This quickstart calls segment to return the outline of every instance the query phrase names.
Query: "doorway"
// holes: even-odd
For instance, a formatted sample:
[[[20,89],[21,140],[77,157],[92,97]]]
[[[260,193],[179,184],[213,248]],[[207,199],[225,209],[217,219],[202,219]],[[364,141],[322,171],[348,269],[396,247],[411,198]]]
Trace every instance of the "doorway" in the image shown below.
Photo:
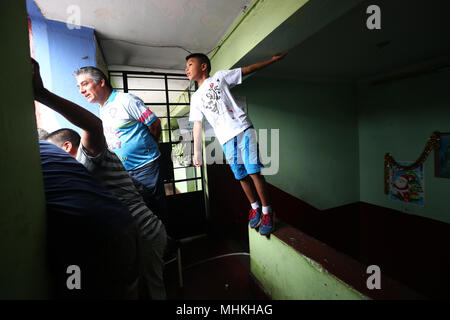
[[[109,72],[109,78],[114,88],[119,92],[126,92],[138,96],[161,121],[162,132],[160,137],[161,165],[161,172],[164,180],[168,211],[168,228],[171,235],[178,239],[193,237],[205,234],[206,230],[206,218],[204,184],[202,168],[193,166],[192,161],[193,148],[192,129],[188,120],[191,94],[196,90],[184,74],[156,72],[126,71],[113,71]]]

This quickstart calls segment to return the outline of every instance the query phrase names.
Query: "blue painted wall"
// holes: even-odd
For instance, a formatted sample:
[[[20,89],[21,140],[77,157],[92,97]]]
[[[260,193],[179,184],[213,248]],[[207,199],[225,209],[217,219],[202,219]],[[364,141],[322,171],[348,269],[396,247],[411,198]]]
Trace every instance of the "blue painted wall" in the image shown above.
[[[33,37],[33,48],[36,60],[39,62],[44,86],[51,91],[81,106],[98,115],[98,109],[97,105],[91,104],[86,101],[84,97],[80,95],[76,86],[76,80],[73,76],[73,72],[78,68],[89,65],[96,66],[96,49],[94,35],[94,29],[83,27],[79,29],[69,29],[65,23],[46,19],[45,18],[33,0],[27,0],[27,12],[30,17]],[[55,113],[57,122],[60,128],[67,127],[80,131],[59,114]],[[44,127],[46,130],[44,117]]]

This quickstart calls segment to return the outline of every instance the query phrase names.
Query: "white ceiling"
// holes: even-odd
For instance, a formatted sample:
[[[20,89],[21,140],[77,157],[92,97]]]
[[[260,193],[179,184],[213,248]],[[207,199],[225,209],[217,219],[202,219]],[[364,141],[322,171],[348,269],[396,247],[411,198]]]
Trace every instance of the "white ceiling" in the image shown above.
[[[70,8],[75,5],[79,8],[80,16],[80,25],[94,28],[105,56],[107,65],[121,65],[168,69],[175,70],[184,70],[185,56],[190,52],[208,52],[214,49],[219,41],[239,15],[252,0],[100,0],[35,0],[42,13],[47,19],[66,22],[73,13]]]
[[[450,24],[448,16],[450,0],[435,0],[428,2],[417,0],[345,0],[340,1],[326,0],[311,0],[283,23],[235,65],[244,66],[265,59],[274,53],[285,50],[290,51],[285,59],[259,72],[257,76],[294,78],[306,81],[329,82],[340,82],[369,81],[391,77],[406,76],[431,70],[450,67]],[[366,26],[366,21],[369,16],[365,11],[370,4],[377,4],[381,11],[381,30],[369,30]]]

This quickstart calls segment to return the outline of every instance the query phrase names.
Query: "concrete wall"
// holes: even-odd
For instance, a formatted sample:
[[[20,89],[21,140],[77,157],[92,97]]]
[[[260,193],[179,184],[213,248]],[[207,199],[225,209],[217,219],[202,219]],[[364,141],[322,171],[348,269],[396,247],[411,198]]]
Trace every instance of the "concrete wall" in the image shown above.
[[[292,247],[273,235],[269,239],[263,237],[253,230],[249,228],[249,242],[251,258],[251,272],[264,286],[264,288],[271,297],[276,300],[364,300],[368,298],[331,274],[314,261],[303,255],[295,251]]]
[[[49,278],[46,270],[45,259],[45,202],[40,164],[31,79],[31,69],[27,25],[27,15],[24,1],[1,1],[0,6],[0,12],[5,13],[0,20],[0,25],[2,32],[2,40],[1,61],[3,61],[1,82],[2,92],[2,101],[0,109],[0,133],[2,137],[2,156],[0,160],[0,167],[2,172],[0,211],[0,299],[41,299],[49,296]]]
[[[97,51],[96,42],[93,29],[84,27],[69,29],[66,23],[45,19],[36,5],[33,0],[27,0],[27,8],[31,21],[31,25],[33,40],[33,49],[35,58],[40,65],[42,79],[45,87],[55,93],[85,108],[98,116],[98,106],[88,103],[84,97],[78,92],[76,80],[73,76],[73,72],[79,68],[85,66],[97,66],[97,59],[102,57],[101,53]],[[38,105],[41,116],[39,126],[50,132],[60,128],[71,128],[80,132],[78,128],[74,126],[63,117],[52,110],[42,105]]]
[[[3,138],[2,146],[1,169],[3,175],[0,190],[1,197],[0,206],[0,299],[43,299],[51,296],[49,277],[46,264],[46,220],[45,201],[39,155],[39,150],[31,76],[30,52],[27,22],[27,11],[30,16],[35,56],[40,63],[44,84],[52,91],[81,105],[85,103],[79,94],[72,73],[78,67],[89,64],[95,66],[95,46],[92,29],[69,31],[63,23],[48,21],[41,16],[33,1],[2,1],[0,5],[2,38],[1,60],[4,62],[1,83],[3,89],[2,104],[0,110],[0,131]],[[60,126],[71,126],[65,121],[58,122]]]

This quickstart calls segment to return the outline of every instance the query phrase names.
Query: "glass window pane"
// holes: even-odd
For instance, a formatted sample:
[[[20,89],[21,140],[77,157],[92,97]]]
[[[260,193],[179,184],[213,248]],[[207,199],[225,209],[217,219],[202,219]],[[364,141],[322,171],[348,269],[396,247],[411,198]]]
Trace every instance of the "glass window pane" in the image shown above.
[[[145,103],[166,103],[166,94],[164,90],[160,91],[144,91],[128,89],[130,90],[128,92],[133,94],[137,96],[142,99]]]
[[[162,130],[160,137],[159,142],[166,143],[166,142],[170,142],[169,137],[169,131],[167,130]]]
[[[148,108],[153,112],[155,113],[157,117],[167,117],[167,108],[164,104],[164,106],[154,105],[147,105],[147,109]]]
[[[142,75],[136,76],[128,75],[128,87],[130,90],[133,89],[154,89],[165,90],[165,82],[164,77],[158,76],[150,76]]]
[[[189,86],[190,82],[189,79],[185,78],[184,79],[182,78],[176,79],[172,77],[171,77],[169,78],[168,79],[168,89],[171,90],[186,90]]]
[[[170,74],[167,76],[168,80],[184,80],[189,82],[188,78],[187,77],[185,74],[171,75]]]
[[[197,180],[188,181],[188,187],[187,185],[188,192],[190,192],[202,190],[202,183],[201,179],[195,179]]]
[[[164,129],[168,129],[168,118],[166,118],[160,117],[161,124],[161,128]]]
[[[178,117],[185,116],[189,114],[190,106],[188,105],[181,105],[173,106],[175,105],[170,105],[169,107],[170,109],[171,117]]]
[[[186,167],[182,168],[174,169],[174,177],[175,181],[180,180],[194,178],[196,178],[195,173],[196,175],[196,172],[195,167]]]
[[[179,191],[179,193],[184,193],[188,192],[188,183],[185,181],[181,182],[176,182],[175,185],[176,191]]]
[[[175,91],[170,91],[168,92],[169,96],[169,102],[172,103],[184,103],[188,104],[190,103],[189,96],[187,92]]]
[[[112,84],[113,88],[123,88],[123,79],[121,75],[111,75],[110,78],[111,86]]]
[[[181,180],[186,179],[186,171],[183,167],[182,169],[174,169],[174,178],[175,182],[177,180]]]
[[[174,129],[171,131],[172,141],[173,142],[182,142],[185,144],[182,146],[177,146],[177,148],[182,148],[186,150],[187,151],[192,150],[192,145],[190,146],[186,144],[190,141],[193,141],[193,138],[192,131],[185,132],[183,133],[179,133],[182,132],[178,129]]]
[[[178,121],[177,118],[173,118],[171,117],[170,121],[171,129],[178,129],[179,127]]]
[[[203,190],[202,185],[202,180],[200,179],[198,179],[196,180],[197,184],[197,191]]]
[[[184,167],[191,166],[192,157],[191,153],[193,153],[187,148],[185,143],[177,143],[179,144],[174,144],[172,147],[172,159],[174,167]],[[172,137],[175,138],[177,137]]]
[[[174,129],[171,129],[171,132],[172,142],[179,142],[183,143],[183,146],[178,146],[178,148],[183,148],[183,153],[189,153],[189,151],[192,151],[192,146],[189,146],[187,142],[192,141],[192,132],[180,133],[180,130],[177,128]]]

